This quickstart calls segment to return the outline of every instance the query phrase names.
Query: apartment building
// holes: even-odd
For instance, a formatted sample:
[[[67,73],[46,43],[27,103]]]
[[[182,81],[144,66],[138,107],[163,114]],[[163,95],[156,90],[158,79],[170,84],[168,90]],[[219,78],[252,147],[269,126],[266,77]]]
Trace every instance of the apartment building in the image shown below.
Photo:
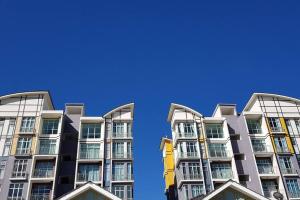
[[[94,117],[85,115],[83,104],[66,104],[64,110],[55,110],[49,91],[34,91],[6,95],[0,97],[0,193],[1,199],[16,200],[50,200],[59,198],[70,199],[81,199],[80,195],[85,195],[89,199],[95,197],[117,200],[121,199],[132,200],[134,180],[133,178],[132,129],[134,104],[127,104],[119,107],[101,116]],[[85,189],[85,194],[77,193],[84,188],[93,190],[89,195]],[[65,198],[66,194],[76,194],[77,196]]]
[[[173,184],[166,184],[166,194],[168,199],[169,193],[175,194],[175,199],[183,200],[190,199],[204,199],[216,192],[222,193],[219,188],[225,188],[229,180],[240,185],[240,189],[233,193],[238,194],[234,199],[242,198],[243,194],[239,194],[239,190],[250,196],[253,190],[257,196],[261,198],[275,199],[275,197],[283,199],[300,199],[299,174],[299,166],[300,158],[299,154],[300,114],[300,100],[293,98],[279,95],[260,93],[254,93],[242,112],[238,114],[234,104],[218,104],[211,117],[205,117],[200,113],[183,105],[171,104],[168,119],[171,125],[172,139],[162,139],[160,148],[163,152],[164,168],[164,176],[166,183],[170,183],[170,174],[174,173],[173,178]],[[171,150],[167,142],[172,144]]]

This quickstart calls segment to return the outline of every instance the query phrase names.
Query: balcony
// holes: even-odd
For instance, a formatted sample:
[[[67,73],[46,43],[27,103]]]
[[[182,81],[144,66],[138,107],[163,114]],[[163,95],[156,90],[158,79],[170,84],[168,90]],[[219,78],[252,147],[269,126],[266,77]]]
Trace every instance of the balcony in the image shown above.
[[[183,179],[186,180],[197,180],[202,179],[202,175],[200,174],[183,174]]]
[[[194,133],[178,133],[178,131],[175,135],[175,140],[182,139],[197,139],[197,135]]]
[[[255,153],[272,153],[272,149],[271,147],[261,143],[262,144],[252,144],[253,150]]]
[[[16,156],[28,156],[32,155],[32,152],[30,148],[25,148],[27,149],[21,148],[17,148],[16,151]]]
[[[300,190],[299,192],[297,191],[290,192],[290,190],[288,193],[290,198],[300,198]]]
[[[270,128],[273,134],[274,133],[284,133],[285,131],[286,130],[281,127],[270,127]]]
[[[258,170],[259,174],[274,174],[273,166],[271,165],[258,165],[257,168],[258,166]]]
[[[50,200],[51,198],[51,193],[32,193],[30,197],[30,200]]]
[[[82,159],[100,159],[100,149],[81,149],[80,152],[79,158]]]
[[[248,128],[249,134],[261,134],[262,132],[261,128]]]
[[[194,159],[195,158],[199,158],[200,159],[198,152],[179,152],[178,155],[179,158],[190,158]]]
[[[225,150],[221,150],[221,151],[219,150],[209,149],[209,154],[210,158],[215,159],[231,159],[231,157],[229,151]]]
[[[132,153],[119,153],[113,152],[112,157],[114,159],[132,159]]]
[[[290,153],[289,149],[286,147],[284,147],[276,146],[277,153]]]
[[[117,174],[112,174],[112,181],[129,181],[133,180],[133,175],[131,174],[125,175],[127,174],[121,174],[123,175]]]
[[[117,139],[124,139],[131,138],[132,137],[131,133],[117,133],[113,132],[112,134],[112,138]]]
[[[39,154],[42,155],[54,155],[55,153],[55,147],[57,146],[40,146],[39,150]]]
[[[276,189],[271,188],[269,189],[263,189],[264,195],[265,197],[269,198],[273,198],[273,193],[278,192],[278,190]]]
[[[212,178],[217,179],[229,179],[233,177],[233,175],[231,169],[226,169],[228,170],[212,170]]]
[[[34,178],[50,178],[54,177],[54,173],[53,169],[35,169],[32,176]]]
[[[85,182],[89,181],[100,182],[101,180],[99,173],[100,172],[92,174],[84,173],[78,173],[77,176],[77,181],[80,182]]]

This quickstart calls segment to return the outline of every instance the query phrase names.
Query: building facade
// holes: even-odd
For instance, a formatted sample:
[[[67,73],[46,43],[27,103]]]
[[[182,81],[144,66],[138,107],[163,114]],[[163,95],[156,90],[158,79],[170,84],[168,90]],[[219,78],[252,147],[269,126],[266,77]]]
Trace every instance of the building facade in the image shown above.
[[[174,182],[173,187],[166,186],[166,191],[167,197],[170,190],[177,195],[175,199],[186,200],[205,195],[210,194],[229,180],[236,182],[257,193],[271,199],[274,198],[274,193],[281,193],[284,199],[300,199],[300,186],[299,169],[300,157],[299,153],[300,121],[300,100],[293,98],[279,95],[260,93],[254,93],[242,112],[238,115],[235,104],[218,104],[212,116],[213,117],[205,117],[200,113],[192,109],[182,105],[172,103],[167,120],[171,123],[172,140],[164,138],[161,142],[161,149],[163,153],[164,161],[167,154],[169,159],[168,165],[164,162],[165,172],[167,165],[170,170],[174,166]],[[172,154],[168,153],[165,147],[166,143],[171,142],[173,147]],[[164,172],[165,180],[167,177]]]
[[[100,117],[84,116],[84,104],[66,104],[65,110],[55,110],[50,94],[46,91],[16,93],[0,97],[0,193],[1,199],[18,200],[46,200],[55,199],[72,191],[88,182],[92,182],[114,195],[126,200],[133,200],[133,178],[132,129],[134,104],[126,104],[115,109]]]

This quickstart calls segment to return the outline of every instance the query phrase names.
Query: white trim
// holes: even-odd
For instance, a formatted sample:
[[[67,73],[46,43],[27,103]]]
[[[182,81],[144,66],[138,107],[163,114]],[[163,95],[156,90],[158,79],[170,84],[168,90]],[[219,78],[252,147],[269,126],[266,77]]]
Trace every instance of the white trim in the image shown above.
[[[167,120],[168,121],[170,122],[172,118],[173,114],[173,113],[176,108],[183,109],[192,113],[201,118],[203,115],[200,113],[190,108],[179,104],[173,103],[171,103],[171,104]]]
[[[269,199],[247,188],[235,182],[230,180],[231,181],[229,181],[220,187],[215,190],[211,193],[204,197],[202,200],[208,200],[212,198],[217,195],[224,190],[230,187],[231,188],[238,191],[247,196],[251,198],[263,200],[269,200]]]
[[[68,199],[73,198],[91,189],[92,189],[98,193],[112,200],[121,200],[120,198],[107,191],[99,186],[96,185],[92,183],[88,183],[76,189],[70,193],[60,198],[57,199],[60,200],[70,200]]]
[[[104,118],[117,111],[128,107],[129,108],[131,109],[131,115],[132,115],[133,115],[134,103],[128,103],[130,104],[125,104],[114,109],[108,112],[103,116]],[[133,116],[130,116],[132,117],[133,117]]]

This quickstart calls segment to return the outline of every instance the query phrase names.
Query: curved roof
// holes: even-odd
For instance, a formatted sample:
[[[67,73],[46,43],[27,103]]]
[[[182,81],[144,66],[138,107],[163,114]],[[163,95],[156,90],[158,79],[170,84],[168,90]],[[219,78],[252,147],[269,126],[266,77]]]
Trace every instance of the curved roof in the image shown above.
[[[267,93],[253,93],[253,94],[248,102],[245,107],[243,111],[245,111],[249,110],[249,109],[253,104],[255,100],[258,96],[266,96],[279,98],[285,100],[292,101],[296,102],[300,104],[300,100],[296,98],[286,96],[282,95]]]
[[[51,96],[49,92],[50,91],[42,90],[40,91],[33,91],[23,92],[13,93],[1,96],[0,95],[0,100],[2,100],[10,98],[14,98],[23,96],[36,95],[45,95],[45,98],[49,104],[52,108],[53,110],[54,108],[54,107]]]
[[[103,117],[106,117],[111,114],[118,111],[123,109],[126,108],[130,108],[131,110],[131,115],[133,116],[134,103],[127,103],[129,104],[125,104],[114,109],[106,113]]]
[[[171,104],[167,120],[170,121],[171,121],[172,116],[175,109],[182,109],[192,113],[199,117],[200,117],[204,116],[202,114],[198,112],[193,109],[190,108],[183,105],[172,103]]]

